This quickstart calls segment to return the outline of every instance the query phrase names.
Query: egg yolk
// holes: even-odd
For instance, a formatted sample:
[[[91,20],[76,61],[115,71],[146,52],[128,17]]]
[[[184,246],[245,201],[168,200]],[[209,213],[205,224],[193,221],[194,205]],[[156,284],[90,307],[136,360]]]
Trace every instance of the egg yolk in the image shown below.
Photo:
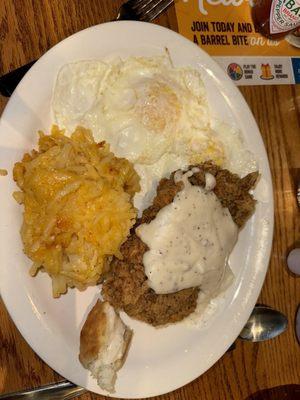
[[[155,82],[145,89],[145,94],[139,102],[138,100],[135,110],[139,116],[141,123],[149,130],[159,133],[163,133],[175,127],[180,117],[181,110],[181,106],[176,94],[172,90],[170,87],[163,83],[159,82]]]

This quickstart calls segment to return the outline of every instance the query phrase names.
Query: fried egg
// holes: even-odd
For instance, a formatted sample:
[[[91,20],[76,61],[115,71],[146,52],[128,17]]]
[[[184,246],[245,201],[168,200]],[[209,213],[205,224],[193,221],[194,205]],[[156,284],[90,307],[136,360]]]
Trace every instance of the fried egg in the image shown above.
[[[225,163],[226,153],[221,136],[216,134],[211,127],[211,118],[205,88],[199,72],[189,67],[174,67],[168,55],[148,58],[142,57],[130,57],[124,60],[118,58],[111,61],[81,61],[63,66],[58,75],[53,95],[52,108],[55,122],[69,133],[79,125],[92,130],[96,141],[106,140],[116,156],[126,158],[133,163],[141,178],[141,192],[134,197],[135,206],[141,211],[149,205],[153,198],[158,181],[175,169],[210,160],[221,166]]]

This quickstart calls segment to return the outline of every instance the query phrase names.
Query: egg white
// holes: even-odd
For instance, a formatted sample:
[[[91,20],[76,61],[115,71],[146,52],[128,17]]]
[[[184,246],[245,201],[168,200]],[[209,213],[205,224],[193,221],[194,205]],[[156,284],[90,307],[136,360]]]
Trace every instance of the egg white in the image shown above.
[[[58,75],[54,90],[52,105],[55,123],[70,133],[79,125],[92,129],[96,141],[106,140],[115,154],[120,157],[125,157],[134,163],[141,178],[141,192],[135,196],[134,204],[141,211],[150,204],[155,194],[156,186],[160,179],[176,169],[211,159],[221,166],[225,164],[226,155],[232,156],[231,148],[237,150],[235,135],[217,135],[211,127],[211,120],[205,88],[199,72],[188,67],[180,68],[173,67],[168,56],[150,57],[131,57],[125,60],[117,59],[109,62],[95,61],[81,61],[63,66]]]

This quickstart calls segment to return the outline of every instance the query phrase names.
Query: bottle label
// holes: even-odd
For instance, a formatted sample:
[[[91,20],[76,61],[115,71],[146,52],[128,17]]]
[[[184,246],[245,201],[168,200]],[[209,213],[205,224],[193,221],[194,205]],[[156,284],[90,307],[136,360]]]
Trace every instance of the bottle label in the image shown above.
[[[270,33],[273,34],[289,31],[294,29],[300,26],[300,0],[273,0],[270,13]]]

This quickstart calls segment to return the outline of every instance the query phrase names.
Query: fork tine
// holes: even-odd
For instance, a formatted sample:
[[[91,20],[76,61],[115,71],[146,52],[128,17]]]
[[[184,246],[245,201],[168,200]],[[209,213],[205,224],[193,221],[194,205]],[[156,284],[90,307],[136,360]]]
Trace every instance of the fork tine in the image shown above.
[[[137,7],[140,7],[138,6],[146,1],[144,0],[129,0],[125,3],[128,5],[134,10],[136,10]]]
[[[174,0],[129,0],[120,7],[118,15],[116,20],[139,20],[147,22],[150,22],[166,9]]]
[[[173,0],[156,0],[153,5],[149,9],[145,10],[144,11],[141,16],[141,20],[148,22],[152,21],[153,20],[160,14],[170,6],[173,2]]]
[[[137,14],[139,14],[143,13],[146,8],[147,10],[149,5],[151,8],[151,2],[152,4],[153,0],[138,0],[138,2],[134,2],[136,3],[132,5],[132,7]]]

